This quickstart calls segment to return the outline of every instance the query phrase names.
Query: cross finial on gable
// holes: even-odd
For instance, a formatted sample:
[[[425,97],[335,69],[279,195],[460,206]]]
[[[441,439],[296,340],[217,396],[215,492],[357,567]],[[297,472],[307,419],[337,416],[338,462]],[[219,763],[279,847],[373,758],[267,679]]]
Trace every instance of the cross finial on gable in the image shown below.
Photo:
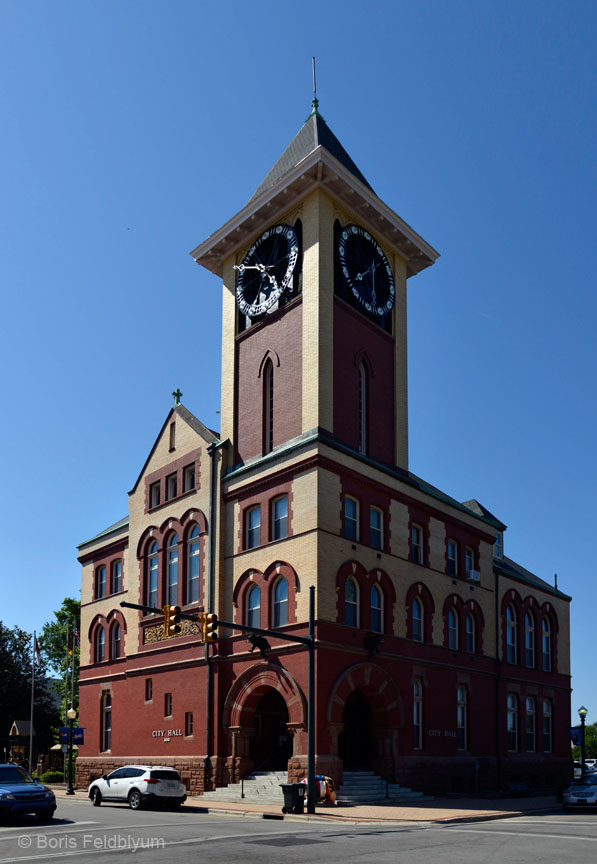
[[[177,388],[174,392],[173,390],[172,396],[174,397],[175,405],[179,405],[181,396],[183,395],[179,388]]]

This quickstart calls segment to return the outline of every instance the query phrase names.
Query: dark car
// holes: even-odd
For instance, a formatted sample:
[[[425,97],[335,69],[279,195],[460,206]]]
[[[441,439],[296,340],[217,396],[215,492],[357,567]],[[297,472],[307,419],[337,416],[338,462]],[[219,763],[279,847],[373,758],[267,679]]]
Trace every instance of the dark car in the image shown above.
[[[7,819],[26,814],[32,813],[36,815],[40,821],[49,821],[53,818],[56,807],[56,801],[54,793],[49,787],[45,786],[31,776],[28,771],[16,764],[10,763],[0,763],[0,818]]]

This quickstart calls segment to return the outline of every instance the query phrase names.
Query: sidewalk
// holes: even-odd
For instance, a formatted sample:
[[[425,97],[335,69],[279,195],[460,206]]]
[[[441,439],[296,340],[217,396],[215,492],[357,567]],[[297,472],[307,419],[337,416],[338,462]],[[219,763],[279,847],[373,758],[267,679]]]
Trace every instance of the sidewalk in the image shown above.
[[[296,821],[323,821],[331,823],[385,823],[404,822],[448,824],[506,818],[536,813],[557,811],[561,809],[554,796],[509,798],[486,800],[469,798],[455,799],[437,798],[433,800],[400,805],[362,804],[339,806],[317,806],[315,815],[282,814],[282,799],[279,807],[273,804],[262,804],[247,802],[210,801],[208,806],[202,806],[202,796],[190,796],[183,808],[203,813]],[[87,790],[77,790],[74,796],[67,796],[65,787],[52,787],[58,799],[66,796],[71,800],[87,799]]]

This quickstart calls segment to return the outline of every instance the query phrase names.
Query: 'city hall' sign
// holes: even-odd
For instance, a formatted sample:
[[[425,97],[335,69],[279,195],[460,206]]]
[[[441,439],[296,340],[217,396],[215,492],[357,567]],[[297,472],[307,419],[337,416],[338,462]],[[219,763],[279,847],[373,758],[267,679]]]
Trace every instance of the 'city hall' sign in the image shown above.
[[[172,737],[183,737],[183,733],[181,729],[173,730],[153,730],[151,734],[153,738],[163,738],[167,741]]]

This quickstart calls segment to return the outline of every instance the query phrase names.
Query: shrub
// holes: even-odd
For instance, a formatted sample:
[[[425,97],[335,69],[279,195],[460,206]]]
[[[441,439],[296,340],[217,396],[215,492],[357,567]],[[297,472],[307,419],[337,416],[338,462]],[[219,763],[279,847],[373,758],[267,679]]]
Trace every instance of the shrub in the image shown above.
[[[40,780],[43,783],[60,783],[64,782],[64,777],[63,772],[54,770],[49,770],[41,775]]]

